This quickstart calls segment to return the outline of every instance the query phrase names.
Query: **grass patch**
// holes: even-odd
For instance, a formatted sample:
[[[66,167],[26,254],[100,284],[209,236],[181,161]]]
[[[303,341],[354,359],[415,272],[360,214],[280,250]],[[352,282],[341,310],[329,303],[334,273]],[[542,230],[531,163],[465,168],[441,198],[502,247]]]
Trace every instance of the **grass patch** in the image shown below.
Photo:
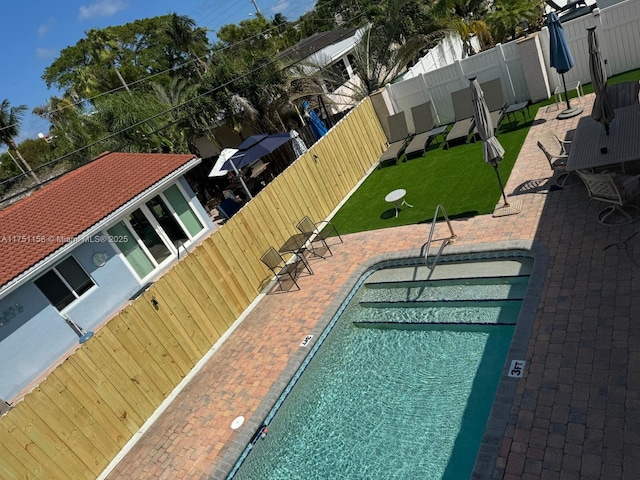
[[[491,213],[500,200],[501,194],[494,168],[483,161],[482,142],[478,141],[444,149],[442,144],[430,146],[424,157],[417,158],[405,161],[404,156],[398,165],[374,170],[331,220],[340,232],[345,234],[413,224],[431,222],[437,205],[443,204],[450,218],[462,218]],[[530,117],[526,123],[518,113],[518,122],[510,123],[505,117],[497,136],[505,150],[505,157],[499,166],[501,180],[506,184],[533,120],[541,104],[530,106]],[[391,191],[400,188],[407,190],[405,199],[413,208],[403,205],[397,218],[393,205],[385,202],[384,197]]]

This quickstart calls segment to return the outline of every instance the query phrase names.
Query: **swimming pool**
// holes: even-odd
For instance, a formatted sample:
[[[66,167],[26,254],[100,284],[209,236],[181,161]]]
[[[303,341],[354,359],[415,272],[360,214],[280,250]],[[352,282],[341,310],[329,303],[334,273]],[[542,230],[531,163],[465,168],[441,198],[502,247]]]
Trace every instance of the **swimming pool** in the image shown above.
[[[504,261],[494,273],[495,265],[483,264],[476,270],[492,273],[480,275],[467,265],[454,270],[456,278],[439,267],[441,274],[426,282],[414,266],[378,269],[362,279],[327,328],[298,373],[265,421],[269,433],[243,454],[241,466],[235,468],[229,476],[236,479],[346,478],[469,478],[473,467],[509,349],[520,305],[526,289],[531,259],[523,257],[511,262],[518,274],[505,272]]]

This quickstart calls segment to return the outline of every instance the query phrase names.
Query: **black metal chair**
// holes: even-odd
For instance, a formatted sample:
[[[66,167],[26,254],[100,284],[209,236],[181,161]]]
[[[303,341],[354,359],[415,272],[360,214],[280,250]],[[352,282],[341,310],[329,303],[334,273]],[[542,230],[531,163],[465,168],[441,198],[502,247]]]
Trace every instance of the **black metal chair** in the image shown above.
[[[290,280],[297,289],[300,290],[297,279],[301,272],[307,268],[304,262],[299,256],[293,255],[288,263],[274,247],[269,247],[261,257],[261,261],[273,272],[277,281],[281,291],[287,291],[283,284],[283,278]]]
[[[327,220],[319,222],[314,222],[309,216],[304,216],[298,223],[296,226],[299,231],[303,233],[308,233],[312,235],[310,238],[311,246],[311,251],[314,255],[323,257],[319,254],[318,254],[313,245],[314,242],[322,242],[323,248],[327,251],[329,255],[333,255],[327,242],[328,238],[335,236],[343,243],[343,241],[335,226],[331,222]]]

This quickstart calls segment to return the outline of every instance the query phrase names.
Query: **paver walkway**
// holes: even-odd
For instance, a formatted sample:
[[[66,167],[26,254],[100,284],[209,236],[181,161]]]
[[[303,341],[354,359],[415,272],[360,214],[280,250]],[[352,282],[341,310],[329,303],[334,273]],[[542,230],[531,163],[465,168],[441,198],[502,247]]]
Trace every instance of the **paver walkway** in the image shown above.
[[[556,121],[557,110],[540,108],[505,190],[523,201],[521,214],[496,219],[489,215],[454,222],[458,246],[509,240],[536,240],[549,250],[549,264],[526,357],[527,368],[519,386],[493,478],[516,479],[640,479],[640,361],[640,280],[636,263],[640,264],[640,235],[624,243],[640,226],[606,227],[597,224],[596,214],[604,205],[589,201],[582,185],[551,192],[543,185],[552,173],[535,142],[541,131],[550,129],[561,135],[574,129],[579,118]],[[229,426],[239,414],[249,419],[311,329],[360,263],[381,252],[419,249],[426,241],[429,225],[416,225],[345,236],[345,242],[334,247],[334,256],[313,264],[315,276],[300,278],[301,292],[265,296],[184,390],[107,477],[111,479],[210,479],[237,435]],[[592,94],[582,99],[585,114],[591,110]],[[446,226],[439,225],[435,235],[447,236]]]

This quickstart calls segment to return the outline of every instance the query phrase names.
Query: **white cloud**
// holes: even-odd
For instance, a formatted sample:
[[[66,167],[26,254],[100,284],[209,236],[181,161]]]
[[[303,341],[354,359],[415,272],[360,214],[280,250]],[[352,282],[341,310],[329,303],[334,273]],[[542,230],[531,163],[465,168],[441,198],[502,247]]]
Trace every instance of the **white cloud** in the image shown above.
[[[121,0],[99,0],[87,6],[84,5],[79,8],[79,20],[86,20],[97,17],[107,17],[127,8],[126,2]]]
[[[54,49],[40,48],[36,48],[36,55],[37,59],[42,60],[48,60],[56,58],[56,57],[59,52],[58,50]]]
[[[43,36],[47,34],[52,28],[54,26],[55,20],[51,17],[47,22],[39,26],[37,30],[39,36]]]

